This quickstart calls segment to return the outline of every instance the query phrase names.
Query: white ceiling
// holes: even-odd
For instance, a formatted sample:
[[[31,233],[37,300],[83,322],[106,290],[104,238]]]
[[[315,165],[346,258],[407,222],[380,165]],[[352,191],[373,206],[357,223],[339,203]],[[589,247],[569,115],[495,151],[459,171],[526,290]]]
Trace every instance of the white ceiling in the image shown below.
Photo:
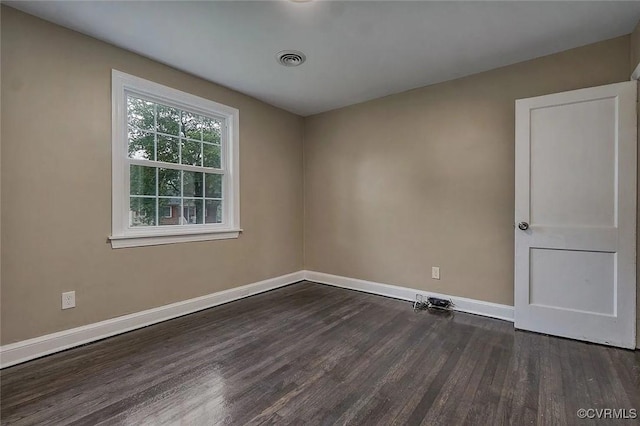
[[[4,1],[10,6],[87,34],[252,96],[300,115],[308,115],[514,63],[629,33],[640,18],[640,2],[412,2],[316,1],[298,3],[286,1],[171,2],[52,1],[42,2]],[[307,62],[298,68],[286,68],[276,62],[274,55],[284,49],[300,50],[307,55]]]

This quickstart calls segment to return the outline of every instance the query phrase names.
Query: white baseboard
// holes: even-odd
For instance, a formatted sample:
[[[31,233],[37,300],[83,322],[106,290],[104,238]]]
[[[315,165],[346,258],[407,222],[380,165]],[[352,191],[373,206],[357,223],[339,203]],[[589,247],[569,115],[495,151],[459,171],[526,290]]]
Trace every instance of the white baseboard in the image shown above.
[[[0,369],[94,341],[178,317],[225,303],[294,283],[304,279],[304,270],[250,284],[171,304],[127,315],[22,341],[6,345],[0,346]]]
[[[405,300],[413,301],[417,293],[431,295],[437,297],[451,299],[455,305],[455,310],[514,322],[514,310],[512,306],[441,294],[414,289],[311,271],[299,271],[293,273],[183,301],[127,315],[6,345],[0,346],[0,368],[4,368],[60,351],[178,317],[304,280]]]
[[[386,284],[328,274],[312,271],[304,271],[304,276],[306,280],[339,287],[410,301],[414,301],[416,294],[423,294],[440,298],[451,299],[455,306],[453,310],[514,322],[514,307],[512,306],[499,304],[478,300],[454,296],[445,295],[433,292]]]

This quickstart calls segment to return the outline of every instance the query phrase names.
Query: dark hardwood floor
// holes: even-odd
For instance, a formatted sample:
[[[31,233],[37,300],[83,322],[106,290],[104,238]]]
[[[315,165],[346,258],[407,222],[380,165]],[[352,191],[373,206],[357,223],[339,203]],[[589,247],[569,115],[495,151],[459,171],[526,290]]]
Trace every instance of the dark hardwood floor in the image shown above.
[[[445,316],[413,311],[410,303],[313,283],[303,282],[2,370],[1,375],[1,424],[239,424],[411,424],[449,425],[600,424],[602,420],[580,420],[575,414],[579,408],[637,409],[640,413],[640,353],[514,330],[511,323],[461,313]]]

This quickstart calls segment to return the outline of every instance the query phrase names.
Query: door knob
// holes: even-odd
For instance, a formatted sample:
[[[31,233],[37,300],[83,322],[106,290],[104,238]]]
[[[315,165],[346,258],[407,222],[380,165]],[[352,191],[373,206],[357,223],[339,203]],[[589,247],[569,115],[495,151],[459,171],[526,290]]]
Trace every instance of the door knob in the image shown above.
[[[521,222],[518,224],[518,228],[523,231],[528,229],[529,228],[529,224],[526,222]]]

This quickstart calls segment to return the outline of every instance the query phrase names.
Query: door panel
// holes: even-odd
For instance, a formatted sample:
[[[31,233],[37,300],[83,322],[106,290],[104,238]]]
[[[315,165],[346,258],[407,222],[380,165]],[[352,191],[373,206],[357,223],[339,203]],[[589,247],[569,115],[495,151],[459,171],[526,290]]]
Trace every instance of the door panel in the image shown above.
[[[616,195],[615,180],[615,163],[616,143],[603,143],[603,141],[615,141],[615,126],[616,104],[615,97],[566,105],[543,107],[532,110],[530,123],[531,131],[530,147],[531,151],[531,221],[540,224],[562,226],[615,226],[615,199]],[[572,144],[565,141],[580,140],[580,150]],[[579,117],[583,124],[576,126],[573,117]]]
[[[574,310],[609,315],[614,315],[615,274],[615,253],[532,248],[530,264],[529,304],[544,307]]]
[[[635,347],[635,267],[636,183],[636,82],[627,82],[516,101],[516,223],[528,222],[528,229],[515,231],[515,324],[518,328],[629,348]]]

